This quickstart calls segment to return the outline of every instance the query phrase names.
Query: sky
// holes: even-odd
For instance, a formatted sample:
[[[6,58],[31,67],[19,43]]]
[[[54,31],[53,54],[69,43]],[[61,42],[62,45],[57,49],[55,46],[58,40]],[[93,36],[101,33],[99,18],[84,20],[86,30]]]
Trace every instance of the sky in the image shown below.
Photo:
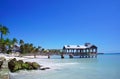
[[[10,32],[11,33],[4,37],[11,38],[23,39],[26,43],[32,43],[36,46],[41,46],[46,49],[62,49],[63,45],[82,45],[87,42],[88,42],[97,46],[98,48],[98,52],[111,53],[120,52],[120,1],[118,0],[0,0],[0,24],[2,24],[8,27]]]

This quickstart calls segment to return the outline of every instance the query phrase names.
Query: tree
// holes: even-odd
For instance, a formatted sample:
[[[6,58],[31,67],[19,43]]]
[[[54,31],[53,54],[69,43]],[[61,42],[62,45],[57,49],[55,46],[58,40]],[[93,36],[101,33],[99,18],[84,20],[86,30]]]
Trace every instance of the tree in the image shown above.
[[[18,44],[18,40],[15,38],[13,38],[12,43],[14,46],[17,42]]]
[[[7,35],[9,32],[9,30],[6,26],[0,25],[0,29],[1,37],[1,41],[3,39],[3,35]]]
[[[6,26],[0,25],[0,37],[1,35],[0,42],[0,51],[3,52],[5,51],[5,40],[3,39],[3,35],[7,35],[9,32],[9,30]]]
[[[8,52],[6,53],[10,53],[12,50],[12,46],[11,48],[12,42],[8,37],[4,42],[5,50]]]
[[[9,49],[11,44],[11,40],[8,38],[7,38],[4,43],[6,47],[7,45],[8,48]]]
[[[38,46],[38,48],[40,51],[42,47],[40,46]]]
[[[42,49],[42,47],[40,46],[38,46],[38,50],[39,54],[41,53]]]
[[[29,44],[29,53],[31,53],[33,49],[33,44],[31,44],[33,43]]]
[[[27,43],[23,45],[25,46],[24,47],[25,53],[28,53],[29,51],[29,44]]]
[[[39,48],[34,47],[33,51],[34,55],[34,58],[36,58],[36,53],[40,52],[39,51]]]
[[[24,46],[23,44],[22,46],[21,44],[20,49],[21,54],[24,54],[25,53]]]
[[[0,48],[1,52],[6,52],[10,50],[11,48],[11,41],[8,37],[7,39],[4,40],[3,38],[1,41]]]
[[[6,50],[5,45],[5,40],[3,39],[1,39],[0,44],[0,52],[3,52],[1,53],[5,52],[5,48]]]
[[[20,40],[19,43],[20,45],[24,45],[24,41],[22,40]]]

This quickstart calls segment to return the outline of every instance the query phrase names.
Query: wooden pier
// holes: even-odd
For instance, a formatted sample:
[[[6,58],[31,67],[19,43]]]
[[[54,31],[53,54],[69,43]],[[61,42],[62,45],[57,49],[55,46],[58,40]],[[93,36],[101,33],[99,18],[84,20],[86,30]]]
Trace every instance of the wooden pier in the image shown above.
[[[67,45],[63,46],[63,50],[62,54],[68,54],[70,58],[73,58],[75,56],[80,56],[80,58],[94,58],[95,57],[96,59],[97,55],[97,46],[93,45],[89,43],[85,43],[84,45]]]

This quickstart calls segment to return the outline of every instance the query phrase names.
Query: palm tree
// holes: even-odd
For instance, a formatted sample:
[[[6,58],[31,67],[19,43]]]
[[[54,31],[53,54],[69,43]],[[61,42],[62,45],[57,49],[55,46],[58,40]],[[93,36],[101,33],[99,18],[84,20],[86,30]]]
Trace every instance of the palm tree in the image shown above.
[[[27,43],[23,45],[25,46],[24,47],[25,53],[28,53],[29,51],[29,44]]]
[[[14,45],[18,43],[18,40],[15,38],[14,37],[12,41],[13,45]]]
[[[20,40],[19,43],[20,45],[24,45],[24,41],[22,40]]]
[[[40,46],[36,47],[38,48],[39,55],[41,53],[42,47]]]
[[[0,35],[1,33],[0,37],[1,35],[0,42],[0,51],[3,52],[5,51],[5,40],[3,39],[3,35],[7,35],[9,32],[9,30],[6,26],[0,25]]]
[[[21,55],[22,54],[26,53],[25,52],[24,45],[21,45],[20,48]]]
[[[3,39],[3,35],[7,35],[9,32],[9,30],[6,26],[0,25],[0,29],[1,37],[1,41]]]
[[[5,45],[5,41],[6,40],[2,39],[0,41],[0,52],[3,52],[1,53],[5,52],[5,48],[6,50]]]
[[[8,38],[4,41],[4,45],[6,49],[7,53],[10,53],[12,49],[11,48],[12,41]]]
[[[33,49],[34,57],[35,58],[36,58],[36,54],[39,52],[39,48],[34,47]]]
[[[11,44],[11,41],[8,37],[5,41],[5,45],[9,48]]]
[[[29,53],[32,53],[33,49],[33,44],[31,44],[33,43],[29,44]]]
[[[40,46],[38,46],[38,48],[40,51],[42,47]]]

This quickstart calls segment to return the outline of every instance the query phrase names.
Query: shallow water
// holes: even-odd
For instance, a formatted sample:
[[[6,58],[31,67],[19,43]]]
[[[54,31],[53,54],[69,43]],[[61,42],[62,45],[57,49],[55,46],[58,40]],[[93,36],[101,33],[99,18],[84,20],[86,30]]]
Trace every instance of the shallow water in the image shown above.
[[[120,79],[120,64],[119,59],[120,61],[120,55],[116,54],[117,55],[100,55],[96,58],[76,58],[78,57],[71,59],[70,60],[67,56],[66,59],[60,59],[60,57],[54,56],[50,59],[34,59],[24,60],[27,61],[35,61],[39,63],[40,64],[41,64],[46,67],[48,67],[52,68],[44,71],[39,70],[25,71],[21,71],[14,73],[10,73],[10,78],[13,79],[68,79],[66,78],[73,79]]]

